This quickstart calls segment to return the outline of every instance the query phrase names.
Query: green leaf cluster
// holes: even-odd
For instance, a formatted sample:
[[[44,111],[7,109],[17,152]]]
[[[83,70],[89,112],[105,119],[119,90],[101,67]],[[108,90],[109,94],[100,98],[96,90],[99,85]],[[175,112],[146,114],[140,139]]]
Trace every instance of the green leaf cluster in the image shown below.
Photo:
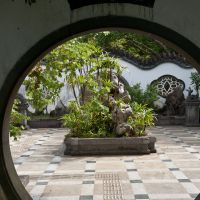
[[[140,104],[136,102],[133,102],[131,105],[133,111],[133,115],[129,117],[128,122],[133,128],[137,136],[142,136],[146,134],[145,129],[146,131],[146,127],[150,126],[154,126],[155,117],[153,109],[148,107],[148,106],[144,104]]]
[[[54,103],[58,98],[62,87],[67,84],[72,88],[74,96],[78,104],[83,104],[85,101],[87,89],[93,92],[93,94],[101,96],[109,92],[109,88],[111,87],[111,83],[109,80],[109,75],[113,69],[117,73],[121,73],[121,67],[118,63],[116,59],[112,57],[101,48],[97,46],[92,42],[84,42],[79,39],[74,39],[61,45],[56,48],[46,55],[43,60],[39,62],[31,72],[23,83],[26,87],[26,95],[30,104],[38,111],[43,112],[48,105]],[[99,82],[103,83],[103,85],[99,86]],[[101,86],[101,90],[99,89]]]
[[[141,87],[141,85],[142,84],[138,83],[132,86],[127,86],[126,90],[127,89],[131,97],[132,101],[136,102],[143,105],[146,105],[151,108],[154,108],[154,100],[155,102],[158,98],[158,93],[156,89],[153,85],[147,85],[146,89],[144,91]]]
[[[60,91],[64,84],[63,82],[58,80],[59,77],[61,77],[59,67],[55,68],[52,66],[48,65],[42,66],[42,62],[39,62],[24,81],[23,83],[26,87],[26,94],[28,102],[31,104],[34,109],[36,109],[36,112],[43,112],[47,106],[48,105],[54,103],[60,93]]]
[[[133,32],[128,32],[114,31],[110,32],[108,31],[104,31],[106,32],[92,33],[87,35],[80,38],[81,41],[87,42],[91,42],[96,43],[97,46],[99,46],[105,50],[109,52],[122,52],[126,55],[127,54],[131,55],[135,58],[142,60],[145,60],[154,57],[158,56],[158,54],[164,53],[172,51],[172,49],[171,49],[166,46],[161,42],[144,35]]]
[[[12,109],[10,119],[9,126],[9,130],[10,136],[14,138],[16,141],[17,139],[21,134],[21,133],[24,128],[22,125],[21,126],[23,120],[27,120],[30,118],[25,115],[18,112],[18,110],[19,100],[15,99]]]
[[[111,131],[112,120],[111,115],[107,106],[103,105],[102,102],[97,99],[97,98],[93,97],[92,100],[80,106],[79,107],[75,101],[71,102],[70,105],[71,113],[67,114],[62,117],[63,124],[64,126],[69,128],[71,133],[67,136],[74,137],[78,137],[82,138],[87,137],[87,138],[106,137],[110,137],[112,136]]]
[[[196,92],[198,98],[199,96],[200,82],[200,74],[197,72],[192,72],[190,77],[191,81],[191,83],[193,86]]]
[[[170,50],[165,45],[158,41],[137,33],[114,31],[110,32],[106,32],[92,33],[69,41],[59,46],[45,56],[34,68],[23,83],[26,87],[26,95],[29,102],[36,111],[37,112],[43,113],[49,104],[53,104],[59,97],[61,89],[65,84],[69,84],[73,90],[74,95],[77,102],[82,103],[85,101],[86,85],[92,88],[94,93],[96,88],[96,92],[99,92],[97,83],[93,76],[95,72],[97,76],[100,74],[104,76],[108,75],[107,71],[114,65],[114,67],[118,74],[122,70],[119,65],[116,68],[117,64],[116,60],[109,55],[110,50],[122,51],[126,54],[130,54],[139,59],[147,59],[158,54]],[[105,87],[101,92],[106,92],[107,88]],[[103,78],[99,76],[97,80],[98,81]],[[77,94],[77,87],[81,95]]]

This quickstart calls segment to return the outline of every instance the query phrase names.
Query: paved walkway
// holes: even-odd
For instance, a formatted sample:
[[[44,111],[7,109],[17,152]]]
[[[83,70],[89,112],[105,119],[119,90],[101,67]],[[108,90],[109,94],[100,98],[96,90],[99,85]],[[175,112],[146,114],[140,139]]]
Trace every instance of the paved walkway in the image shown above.
[[[200,128],[191,128],[170,126],[172,127],[156,127],[151,129],[152,134],[156,136],[158,141],[156,145],[157,153],[149,155],[139,156],[102,156],[78,157],[62,156],[63,149],[62,144],[64,136],[67,131],[64,129],[37,129],[26,131],[18,142],[11,141],[11,147],[15,166],[19,175],[30,175],[30,181],[26,188],[34,200],[128,200],[140,199],[161,200],[193,200],[200,192]]]

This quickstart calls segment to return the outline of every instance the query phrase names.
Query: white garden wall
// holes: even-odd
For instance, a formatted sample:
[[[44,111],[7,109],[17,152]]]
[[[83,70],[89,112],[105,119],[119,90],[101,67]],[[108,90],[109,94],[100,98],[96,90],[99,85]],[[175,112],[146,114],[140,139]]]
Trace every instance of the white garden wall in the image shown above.
[[[187,95],[187,91],[186,91],[190,85],[191,82],[190,77],[191,72],[195,72],[197,70],[193,68],[184,68],[179,66],[179,65],[172,63],[164,63],[157,66],[152,69],[146,70],[140,69],[142,68],[137,67],[130,63],[121,59],[119,59],[119,63],[125,68],[122,74],[123,77],[127,80],[130,85],[131,86],[137,83],[140,83],[142,88],[145,89],[147,84],[150,84],[153,80],[157,79],[161,76],[166,75],[172,75],[179,79],[183,80],[185,83],[185,88],[184,93],[186,97]],[[73,92],[71,88],[67,85],[66,86],[62,88],[61,92],[60,97],[57,102],[53,105],[49,105],[47,109],[49,113],[50,111],[55,109],[56,105],[61,106],[62,106],[59,102],[60,100],[66,105],[68,101],[74,99]],[[21,93],[25,96],[25,87],[22,85],[20,88],[19,93]],[[35,111],[30,106],[29,109],[32,113],[33,112]]]

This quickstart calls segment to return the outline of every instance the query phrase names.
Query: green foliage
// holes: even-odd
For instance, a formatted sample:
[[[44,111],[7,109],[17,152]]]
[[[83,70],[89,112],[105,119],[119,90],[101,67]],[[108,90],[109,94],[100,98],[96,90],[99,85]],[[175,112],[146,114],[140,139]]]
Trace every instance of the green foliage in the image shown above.
[[[11,137],[15,137],[14,138],[16,141],[17,139],[21,134],[21,132],[24,128],[21,124],[23,120],[27,120],[30,118],[18,112],[18,107],[19,101],[15,99],[12,109],[10,118],[9,127],[9,132]]]
[[[26,95],[28,98],[30,104],[38,111],[43,112],[47,105],[55,102],[59,95],[62,87],[66,84],[70,85],[73,91],[76,100],[78,104],[84,103],[86,95],[86,87],[87,85],[91,91],[97,95],[102,95],[109,90],[110,84],[108,77],[109,71],[113,70],[120,74],[121,69],[116,60],[103,51],[103,49],[97,46],[93,43],[80,41],[79,39],[74,39],[59,46],[52,51],[44,57],[43,61],[44,66],[40,61],[28,76],[24,83],[23,83],[26,87]],[[100,80],[104,84],[101,91],[98,89]],[[80,91],[80,97],[76,90]],[[103,82],[102,79],[106,79]]]
[[[126,54],[130,54],[139,59],[147,59],[158,54],[159,53],[168,50],[162,43],[145,36],[134,33],[122,32],[116,32],[118,31],[111,32],[107,31],[107,32],[92,33],[69,41],[59,46],[45,56],[43,60],[37,64],[35,68],[31,72],[23,83],[26,87],[26,95],[30,104],[34,107],[38,113],[43,113],[48,104],[54,103],[57,99],[64,84],[68,83],[73,90],[77,102],[82,103],[85,101],[86,85],[89,85],[94,92],[96,87],[98,87],[95,79],[94,78],[94,73],[97,72],[97,77],[100,73],[105,76],[106,76],[109,69],[115,65],[115,69],[118,73],[121,71],[120,66],[116,67],[117,65],[116,60],[104,52],[106,51],[110,52],[110,50],[122,51]],[[77,86],[79,91],[81,91],[81,97],[77,94],[75,86]],[[107,91],[105,87],[102,91],[103,92]],[[65,78],[63,83],[63,77]],[[101,72],[104,70],[105,73]]]
[[[131,105],[133,111],[133,115],[129,117],[128,122],[133,128],[137,136],[142,136],[146,134],[145,131],[146,127],[150,126],[154,126],[154,122],[155,118],[152,108],[148,108],[148,106],[147,105],[143,105],[136,102],[133,102]]]
[[[200,74],[197,72],[192,72],[190,77],[191,79],[191,83],[193,86],[196,92],[198,98],[199,96],[200,82]]]
[[[71,130],[69,137],[113,137],[116,135],[112,131],[113,125],[111,113],[110,109],[105,103],[113,86],[111,79],[111,73],[116,71],[116,75],[122,73],[122,68],[118,65],[117,60],[111,57],[106,53],[97,45],[94,42],[89,36],[88,38],[82,37],[56,49],[56,52],[51,52],[62,58],[63,62],[60,59],[59,63],[64,62],[65,67],[66,81],[72,87],[76,101],[70,103],[70,107],[71,113],[67,114],[62,117],[63,125]],[[143,135],[147,126],[153,125],[153,113],[152,109],[148,109],[146,105],[141,105],[137,103],[133,103],[134,115],[130,117],[129,122],[134,129],[136,134],[139,136]],[[129,89],[132,91],[131,95],[135,97],[134,101],[138,101],[140,103],[145,103],[149,106],[153,106],[153,101],[157,98],[157,94],[152,86],[147,86],[147,88],[144,92],[138,85]],[[123,99],[117,99],[117,105],[119,106],[124,104]],[[80,92],[79,97],[74,88],[78,88]],[[71,58],[63,60],[67,55]],[[56,56],[55,62],[59,61]],[[89,93],[89,99],[88,96],[88,91]]]
[[[81,41],[87,42],[91,42],[96,43],[97,46],[99,46],[105,50],[109,52],[113,52],[114,51],[119,52],[123,52],[126,54],[132,55],[134,57],[143,60],[151,58],[156,56],[160,53],[172,51],[171,49],[165,46],[162,42],[155,40],[154,40],[149,37],[139,34],[132,32],[126,32],[114,31],[110,32],[108,31],[104,31],[106,32],[92,33],[87,35],[80,38]]]
[[[136,84],[131,87],[127,87],[126,89],[128,90],[132,100],[133,101],[143,105],[147,105],[149,107],[154,108],[154,101],[156,101],[158,97],[158,95],[157,91],[155,87],[151,85],[147,85],[146,89],[144,91],[141,87],[140,83],[138,83]]]
[[[112,57],[106,52],[111,49],[124,51],[141,59],[145,59],[149,57],[165,50],[164,46],[157,42],[143,36],[140,36],[134,33],[112,32],[103,32],[95,34],[90,34],[67,42],[59,46],[49,53],[44,58],[32,71],[24,82],[26,88],[28,100],[37,111],[43,112],[47,105],[55,102],[59,95],[62,87],[67,83],[72,88],[75,99],[70,105],[71,113],[63,116],[62,118],[64,126],[70,128],[72,137],[110,137],[115,136],[111,133],[112,127],[112,121],[111,112],[105,102],[108,100],[113,84],[111,78],[112,73],[121,74],[122,68],[118,63],[116,59]],[[144,134],[145,127],[151,125],[150,114],[150,110],[138,104],[134,105],[134,115],[129,120],[138,135]],[[129,92],[136,102],[146,104],[153,107],[153,102],[157,97],[153,88],[149,85],[145,91],[141,90],[140,86],[129,88]],[[118,105],[124,102],[120,99],[118,99]]]
[[[23,83],[26,87],[26,94],[28,102],[32,105],[32,107],[36,109],[37,112],[43,112],[47,105],[55,102],[56,98],[59,96],[61,88],[62,88],[64,84],[60,81],[58,81],[58,78],[61,77],[61,73],[59,68],[53,68],[53,66],[48,65],[42,66],[40,61],[24,81]]]
[[[95,46],[93,42],[88,42],[80,41],[80,39],[75,39],[71,41],[60,46],[54,50],[46,57],[47,63],[50,58],[51,66],[54,62],[56,66],[60,65],[63,70],[61,71],[65,74],[66,82],[71,86],[75,98],[75,102],[71,102],[70,107],[71,113],[63,116],[62,118],[64,126],[68,127],[71,131],[71,135],[74,137],[109,137],[111,130],[110,126],[112,125],[111,115],[108,107],[102,103],[107,100],[113,84],[111,80],[111,75],[113,72],[120,74],[122,70],[116,59],[110,56],[99,47]],[[78,89],[78,93],[76,89]]]
[[[72,112],[69,114],[67,114],[62,117],[63,123],[64,126],[70,128],[70,134],[69,136],[82,138],[83,137],[93,138],[98,137],[110,137],[111,135],[111,129],[112,119],[108,107],[104,106],[98,99],[94,97],[92,100],[84,104],[85,105],[78,106],[77,102],[71,102],[70,107],[70,108]]]
[[[67,65],[65,74],[67,83],[72,87],[74,94],[76,102],[71,102],[70,107],[71,113],[63,116],[62,118],[64,126],[68,127],[71,131],[71,135],[74,137],[109,137],[111,130],[110,126],[112,125],[111,115],[108,107],[103,104],[108,99],[110,91],[113,86],[111,79],[111,74],[114,72],[120,74],[122,70],[117,61],[117,60],[105,53],[101,48],[97,47],[91,43],[79,42],[75,40],[69,45],[73,45],[69,49],[69,51],[74,50],[70,60]],[[77,94],[75,88],[77,88],[81,93]],[[71,53],[68,51],[68,55]]]

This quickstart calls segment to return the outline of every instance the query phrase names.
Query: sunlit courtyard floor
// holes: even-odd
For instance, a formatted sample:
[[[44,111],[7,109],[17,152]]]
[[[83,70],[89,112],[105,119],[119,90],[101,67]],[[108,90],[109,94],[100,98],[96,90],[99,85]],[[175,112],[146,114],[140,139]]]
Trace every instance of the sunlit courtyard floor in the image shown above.
[[[151,129],[152,134],[157,137],[157,141],[156,145],[157,153],[140,156],[101,156],[81,157],[63,156],[63,139],[68,130],[62,129],[32,129],[24,132],[19,141],[11,141],[10,144],[14,162],[18,175],[29,175],[29,182],[26,188],[34,200],[127,200],[140,199],[163,200],[185,200],[194,199],[200,192],[200,128],[192,128],[176,126],[168,126],[166,127],[156,127]]]

